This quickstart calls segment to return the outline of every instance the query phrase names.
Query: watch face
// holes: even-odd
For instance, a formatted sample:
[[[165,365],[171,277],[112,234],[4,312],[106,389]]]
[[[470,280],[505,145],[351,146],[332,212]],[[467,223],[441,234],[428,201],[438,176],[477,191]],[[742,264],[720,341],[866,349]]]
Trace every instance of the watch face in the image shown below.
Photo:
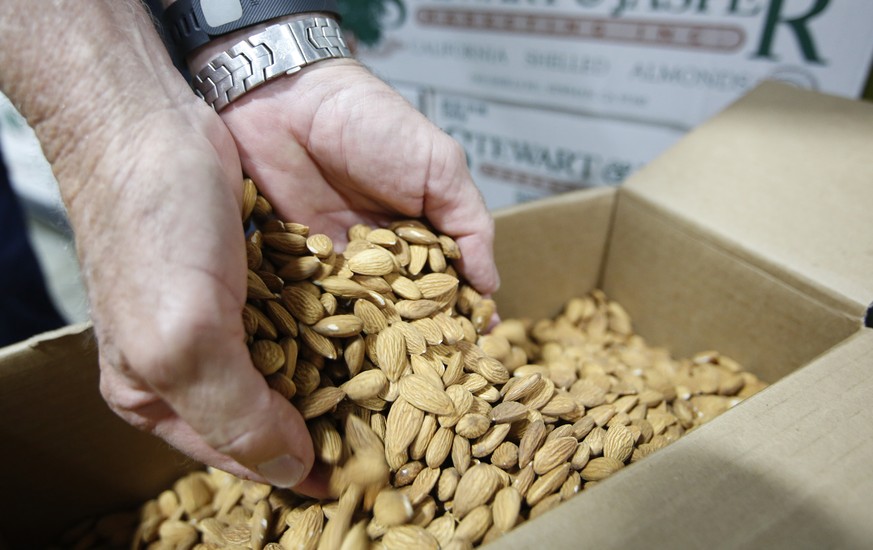
[[[242,17],[243,11],[240,0],[200,0],[200,5],[206,23],[211,27],[219,27],[236,21]]]

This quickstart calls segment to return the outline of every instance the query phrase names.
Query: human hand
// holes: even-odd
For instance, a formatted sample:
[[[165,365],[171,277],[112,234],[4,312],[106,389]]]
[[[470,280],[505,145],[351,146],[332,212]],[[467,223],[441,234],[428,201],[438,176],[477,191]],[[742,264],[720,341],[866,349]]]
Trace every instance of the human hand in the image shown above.
[[[155,434],[197,460],[240,476],[286,487],[298,484],[314,462],[311,441],[303,419],[287,400],[269,389],[262,376],[252,365],[245,343],[240,313],[245,302],[246,274],[240,207],[241,173],[233,142],[214,113],[197,104],[193,124],[176,112],[152,117],[134,140],[124,140],[117,150],[107,151],[105,168],[91,175],[92,181],[70,204],[87,279],[100,352],[102,394],[113,410],[131,424]],[[319,489],[311,482],[298,488],[311,493]]]
[[[168,59],[166,51],[138,0],[106,0],[67,5],[58,1],[36,11],[24,4],[10,5],[0,25],[0,84],[35,128],[58,180],[74,231],[99,348],[102,393],[112,410],[133,425],[156,434],[195,459],[243,477],[288,488],[307,475],[314,460],[311,440],[301,416],[288,401],[269,389],[262,375],[254,368],[245,345],[242,312],[246,296],[246,259],[241,215],[242,173],[234,142],[220,118],[193,94]],[[46,56],[42,37],[58,32],[66,46]],[[317,483],[309,481],[296,488],[318,494]],[[77,78],[60,78],[56,67],[62,67]]]
[[[339,245],[345,242],[343,230],[358,222],[379,226],[398,218],[426,218],[439,231],[455,238],[464,256],[457,266],[470,283],[484,294],[497,290],[499,280],[492,253],[493,222],[469,173],[462,148],[412,107],[405,99],[355,61],[331,60],[317,63],[290,77],[271,81],[241,97],[220,113],[237,144],[244,172],[254,179],[282,217],[309,225],[314,231],[329,234]]]

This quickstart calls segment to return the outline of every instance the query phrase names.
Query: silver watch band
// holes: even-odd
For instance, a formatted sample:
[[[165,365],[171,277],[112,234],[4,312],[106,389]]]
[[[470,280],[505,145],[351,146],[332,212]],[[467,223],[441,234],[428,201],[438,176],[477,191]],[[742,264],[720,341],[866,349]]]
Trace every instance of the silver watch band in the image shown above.
[[[248,37],[214,58],[193,77],[193,84],[196,94],[218,111],[250,90],[274,78],[299,71],[303,67],[324,59],[352,57],[344,40],[338,23],[330,17],[309,17],[299,20],[270,26],[261,32]]]

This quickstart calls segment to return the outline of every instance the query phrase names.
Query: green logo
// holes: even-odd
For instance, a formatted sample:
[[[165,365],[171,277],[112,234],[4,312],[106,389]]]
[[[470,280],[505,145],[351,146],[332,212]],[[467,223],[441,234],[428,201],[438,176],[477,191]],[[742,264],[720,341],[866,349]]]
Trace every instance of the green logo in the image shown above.
[[[381,40],[383,31],[401,26],[406,18],[406,7],[403,0],[338,0],[342,21],[342,25],[345,30],[351,31],[360,43],[369,46],[377,45]]]
[[[805,61],[809,63],[826,64],[819,54],[813,39],[813,35],[808,26],[810,20],[814,19],[827,9],[830,0],[817,0],[813,7],[805,14],[791,17],[784,16],[782,12],[783,0],[772,0],[765,22],[761,40],[758,51],[752,56],[774,60],[778,59],[773,52],[773,43],[778,30],[783,25],[794,32],[795,38]]]

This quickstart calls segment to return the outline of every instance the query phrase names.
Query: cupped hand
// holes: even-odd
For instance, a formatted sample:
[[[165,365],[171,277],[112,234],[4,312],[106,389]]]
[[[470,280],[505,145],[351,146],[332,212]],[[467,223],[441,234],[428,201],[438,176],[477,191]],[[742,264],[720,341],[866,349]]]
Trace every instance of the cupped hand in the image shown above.
[[[462,147],[410,105],[402,96],[353,60],[326,60],[315,64],[294,75],[273,80],[248,93],[220,112],[236,143],[244,172],[255,180],[260,189],[283,218],[309,225],[313,231],[326,233],[342,245],[345,230],[357,223],[383,225],[400,218],[425,218],[441,232],[456,238],[463,257],[458,266],[469,282],[483,293],[493,292],[500,284],[492,253],[493,222],[470,175]]]
[[[101,391],[112,409],[130,423],[159,436],[197,460],[243,477],[284,487],[293,486],[306,477],[313,463],[313,447],[303,419],[290,403],[268,387],[262,375],[253,366],[245,343],[241,314],[246,297],[246,265],[241,212],[242,175],[234,143],[218,116],[192,95],[183,108],[165,110],[124,123],[123,116],[114,118],[119,129],[105,142],[100,161],[62,170],[62,176],[87,178],[89,182],[67,198],[90,295],[94,323],[100,349]],[[317,495],[323,489],[311,480],[297,489]]]

